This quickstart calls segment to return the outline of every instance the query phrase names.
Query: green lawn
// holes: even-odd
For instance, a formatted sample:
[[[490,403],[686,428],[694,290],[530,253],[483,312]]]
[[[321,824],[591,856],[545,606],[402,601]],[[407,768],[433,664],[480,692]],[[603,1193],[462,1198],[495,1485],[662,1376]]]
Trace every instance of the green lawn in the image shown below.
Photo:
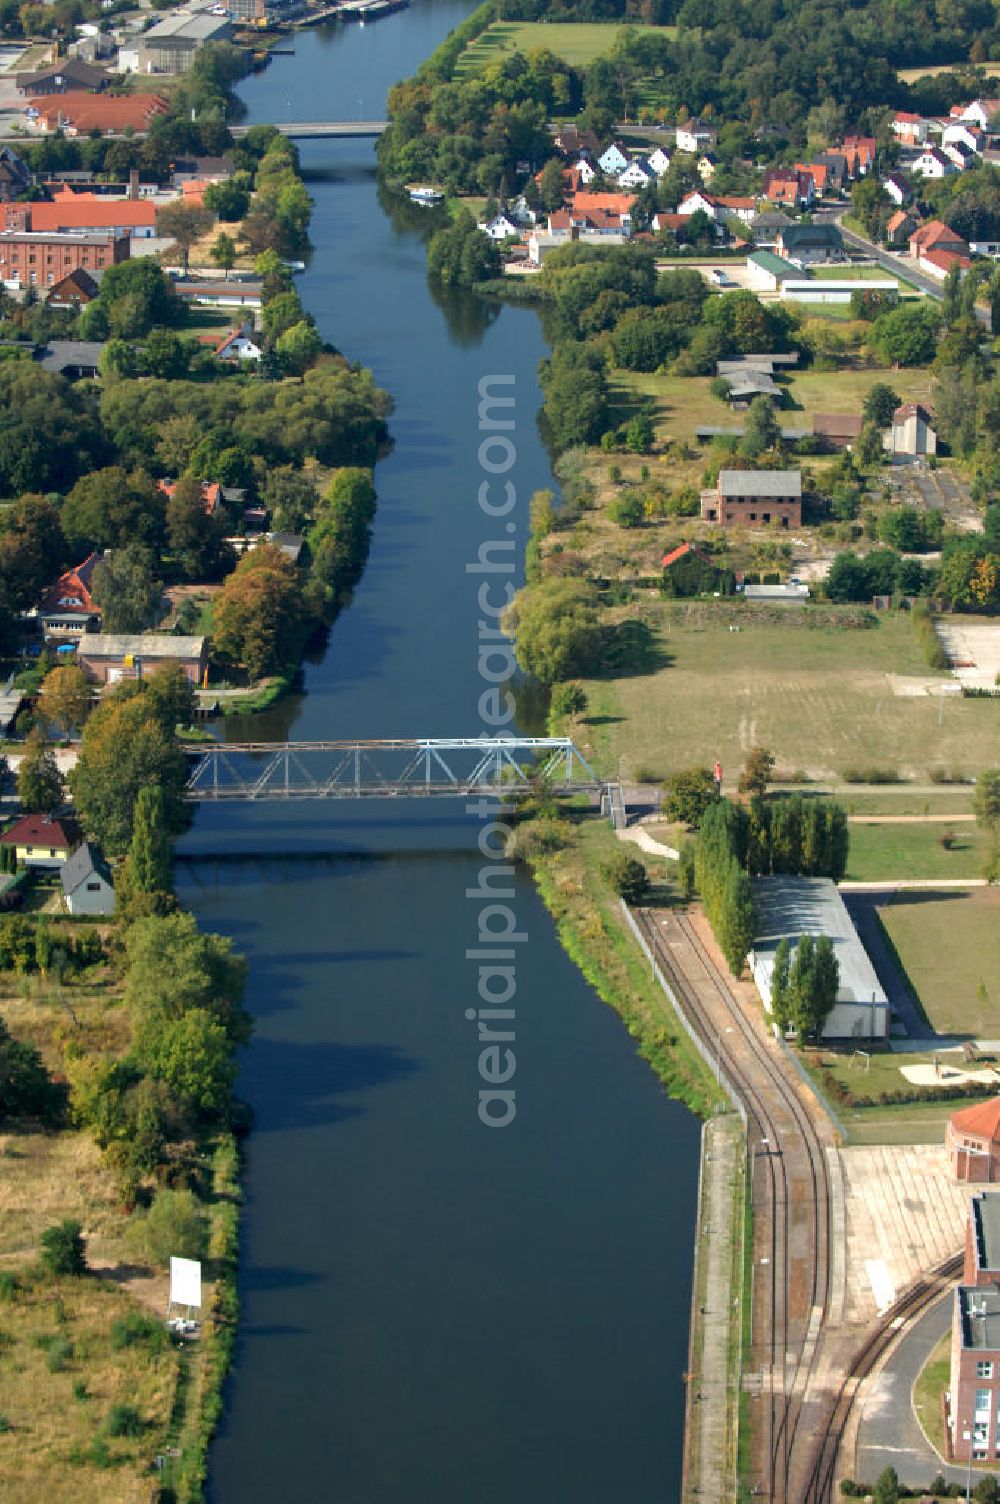
[[[460,77],[483,71],[487,66],[516,51],[526,54],[538,50],[547,50],[573,67],[585,67],[596,59],[611,52],[623,27],[617,23],[495,22],[466,48],[456,67],[456,76]],[[633,26],[630,30],[658,32],[675,35],[676,27]]]
[[[954,842],[949,850],[942,843],[942,834],[953,828],[938,823],[906,825],[892,824],[852,824],[850,828],[850,854],[846,876],[857,881],[912,878],[947,879],[979,878],[986,846],[975,824],[961,822],[953,827]]]
[[[910,793],[895,784],[867,793],[852,793],[844,796],[849,815],[866,816],[884,815],[907,816],[926,816],[949,815],[954,818],[972,813],[972,790],[966,785],[943,785],[939,791],[930,794]]]
[[[796,423],[817,413],[858,413],[873,384],[889,381],[904,401],[930,401],[933,376],[927,368],[904,368],[890,372],[881,368],[849,368],[831,372],[803,370],[780,382],[788,395],[779,416],[783,421]],[[692,440],[698,425],[726,425],[740,420],[730,412],[729,405],[710,394],[710,378],[613,371],[611,379],[613,400],[625,410],[641,398],[652,397],[657,440]],[[822,305],[821,313],[828,317],[837,305]]]
[[[901,895],[880,909],[881,920],[931,1023],[942,1033],[1000,1039],[1000,891],[983,888],[964,893]]]
[[[735,774],[752,744],[764,745],[776,754],[779,770],[802,770],[817,781],[838,776],[846,768],[887,764],[922,782],[932,764],[959,765],[969,770],[1000,764],[1000,730],[994,705],[988,700],[950,700],[940,727],[938,702],[930,697],[894,697],[886,675],[927,673],[912,625],[906,614],[881,616],[873,629],[811,626],[813,607],[794,612],[656,603],[643,608],[665,660],[655,672],[614,680],[591,680],[586,685],[590,708],[577,739],[605,772],[633,776],[641,769],[659,777],[676,768],[721,760],[727,777]]]

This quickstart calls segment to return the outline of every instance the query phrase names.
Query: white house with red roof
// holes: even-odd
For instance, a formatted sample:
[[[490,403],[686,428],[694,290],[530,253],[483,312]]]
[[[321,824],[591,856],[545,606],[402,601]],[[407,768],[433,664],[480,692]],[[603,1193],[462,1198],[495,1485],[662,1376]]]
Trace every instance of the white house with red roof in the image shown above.
[[[939,147],[933,146],[925,149],[909,164],[912,175],[928,179],[940,179],[961,170]]]
[[[930,129],[928,120],[918,114],[899,110],[893,118],[891,125],[894,135],[902,146],[919,146],[927,141]]]
[[[238,329],[230,332],[216,345],[213,354],[220,360],[258,361],[263,353],[263,347],[249,324],[245,324]]]

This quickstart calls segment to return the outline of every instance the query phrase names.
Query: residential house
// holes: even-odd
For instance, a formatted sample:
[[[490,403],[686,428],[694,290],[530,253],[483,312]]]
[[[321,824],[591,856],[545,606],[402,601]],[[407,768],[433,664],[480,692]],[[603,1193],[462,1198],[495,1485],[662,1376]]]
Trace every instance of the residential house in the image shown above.
[[[646,157],[640,156],[633,159],[624,170],[617,175],[617,182],[620,187],[640,189],[656,181],[656,175]]]
[[[943,153],[957,168],[960,172],[967,170],[969,166],[974,164],[976,160],[976,152],[962,141],[952,141],[947,144],[943,145],[941,149]]]
[[[824,414],[818,413],[813,416],[812,425],[813,435],[821,440],[828,449],[840,451],[851,450],[860,435],[864,420],[860,414]]]
[[[781,210],[765,209],[757,212],[749,222],[749,229],[756,245],[762,248],[769,248],[773,247],[780,232],[793,222]]]
[[[717,214],[723,221],[728,218],[735,218],[745,225],[749,226],[755,218],[757,211],[757,200],[751,196],[731,195],[718,195],[714,200]]]
[[[684,124],[676,127],[675,138],[677,149],[686,153],[697,154],[711,150],[716,145],[717,133],[714,128],[702,121],[693,118]]]
[[[877,143],[873,137],[847,136],[836,149],[844,155],[847,165],[847,176],[852,181],[866,175],[874,166]]]
[[[585,214],[597,211],[604,211],[621,216],[622,221],[631,225],[631,212],[636,201],[636,195],[632,193],[620,193],[580,192],[575,195],[569,207],[573,213]]]
[[[960,144],[965,146],[971,154],[976,155],[981,154],[985,146],[985,136],[983,131],[970,122],[960,120],[953,122],[946,126],[941,135],[941,145],[944,150],[954,144]]]
[[[629,164],[630,159],[627,150],[617,142],[613,142],[598,156],[598,163],[602,172],[608,176],[616,178],[622,173]]]
[[[631,237],[631,219],[601,208],[584,213],[575,209],[555,211],[548,216],[547,229],[550,236],[561,236],[575,240],[585,233],[590,238],[611,238],[616,244]]]
[[[9,203],[18,195],[26,191],[33,181],[30,170],[9,146],[3,144],[0,148],[0,204]]]
[[[251,325],[245,324],[240,328],[227,334],[214,350],[216,358],[229,361],[258,361],[263,353],[263,346]]]
[[[918,259],[918,265],[921,270],[941,281],[945,279],[953,269],[957,268],[963,274],[971,268],[972,262],[969,256],[949,250],[932,249],[922,253]]]
[[[703,212],[717,224],[720,220],[716,198],[701,190],[691,190],[684,197],[677,206],[677,214],[687,217],[699,212]]]
[[[826,162],[815,160],[810,164],[796,163],[793,170],[797,173],[808,176],[812,179],[814,198],[821,198],[827,190],[828,184],[828,168]]]
[[[480,222],[479,227],[491,240],[502,242],[508,239],[519,239],[521,234],[521,226],[514,221],[507,213],[501,211],[488,222]]]
[[[913,217],[904,210],[898,209],[887,221],[885,232],[886,245],[890,248],[897,249],[907,246],[911,235],[917,226]]]
[[[76,660],[92,680],[102,685],[141,678],[163,664],[170,663],[179,665],[189,680],[196,685],[201,683],[207,670],[208,646],[206,637],[152,634],[91,634],[81,640]]]
[[[110,234],[38,234],[34,232],[0,232],[0,282],[12,289],[36,287],[40,290],[53,286],[68,274],[81,268],[93,273],[103,271],[106,267],[128,259],[130,254],[129,237]]]
[[[910,457],[937,454],[937,437],[931,412],[921,404],[912,402],[900,405],[894,412],[891,427],[883,431],[883,448],[892,455]]]
[[[952,1173],[957,1180],[975,1184],[1000,1182],[1000,1097],[993,1098],[959,1110],[952,1115],[946,1130],[945,1142]]]
[[[718,168],[717,159],[710,153],[704,153],[699,158],[696,164],[696,170],[702,182],[706,185],[710,184]]]
[[[106,134],[119,135],[127,132],[144,133],[154,118],[169,112],[169,101],[156,93],[111,96],[72,91],[49,99],[36,98],[30,99],[25,114],[27,130],[33,134],[54,134],[61,131],[67,136],[102,135]]]
[[[925,148],[910,164],[911,174],[927,179],[938,179],[951,175],[959,170],[954,161],[937,146]]]
[[[667,232],[675,233],[687,226],[689,217],[676,213],[656,212],[649,223],[654,234],[660,234]]]
[[[940,220],[932,219],[922,224],[914,230],[909,239],[909,253],[914,258],[930,249],[947,250],[962,254],[967,254],[969,247],[961,236]]]
[[[573,163],[570,170],[576,174],[577,183],[587,187],[598,177],[598,170],[591,158],[586,154],[581,153]]]
[[[660,146],[656,146],[647,158],[649,164],[658,178],[663,176],[668,171],[670,164],[670,155]]]
[[[1000,99],[977,99],[964,106],[953,106],[950,112],[951,117],[975,123],[982,131],[988,129],[991,123],[1000,113]]]
[[[82,307],[95,299],[99,294],[98,284],[90,274],[82,268],[78,268],[53,284],[48,293],[46,301],[50,307],[71,309]]]
[[[42,369],[72,381],[88,378],[93,379],[98,376],[100,358],[104,348],[104,341],[52,340],[36,349],[35,357]]]
[[[175,187],[190,181],[198,181],[206,183],[225,181],[232,177],[235,169],[233,160],[229,155],[188,158],[180,158],[174,161],[171,180]]]
[[[1000,240],[974,240],[969,242],[969,250],[973,256],[981,256],[996,259],[1000,258]]]
[[[898,110],[891,123],[892,130],[899,144],[908,147],[917,147],[922,145],[928,140],[929,128],[928,121],[918,114]]]
[[[116,900],[110,868],[97,847],[84,841],[60,868],[60,878],[65,906],[70,914],[76,916],[109,916],[114,913]]]
[[[771,525],[787,528],[801,526],[801,472],[797,470],[721,470],[715,488],[701,492],[701,518],[706,521],[716,522],[725,527],[738,526],[760,527]]]
[[[201,481],[203,507],[207,515],[214,516],[225,509],[224,504],[226,500],[225,489],[220,483]],[[168,500],[172,498],[176,489],[177,482],[165,479],[160,479],[157,484],[159,489]]]
[[[847,159],[841,152],[825,151],[814,156],[812,164],[825,166],[826,172],[826,191],[839,194],[844,191],[848,181]]]
[[[792,208],[807,207],[812,203],[815,195],[814,181],[811,175],[784,168],[772,170],[765,174],[763,189],[764,198],[772,203],[785,205]]]
[[[174,293],[186,303],[211,307],[259,310],[262,306],[262,285],[261,281],[233,280],[214,282],[203,279],[183,280],[178,278],[174,282]]]
[[[827,262],[840,258],[843,253],[843,241],[840,227],[828,221],[810,224],[793,224],[782,230],[776,239],[776,250],[779,256],[802,265]]]
[[[555,129],[553,135],[553,144],[565,157],[572,157],[582,152],[595,159],[600,151],[597,136],[591,131],[579,128],[572,124],[564,124]]]
[[[67,861],[75,843],[72,835],[65,824],[55,817],[31,812],[13,823],[0,837],[0,844],[14,848],[17,861],[31,867],[57,868]]]
[[[65,572],[45,594],[38,607],[38,620],[44,638],[76,638],[99,628],[101,614],[100,609],[92,594],[93,572],[102,555],[93,551],[81,564]]]
[[[890,199],[899,207],[908,202],[912,195],[912,189],[910,183],[903,174],[894,171],[882,179],[882,187]]]
[[[111,78],[106,70],[75,58],[64,58],[36,71],[18,74],[15,79],[18,92],[26,96],[39,98],[79,91],[98,92],[110,84]]]

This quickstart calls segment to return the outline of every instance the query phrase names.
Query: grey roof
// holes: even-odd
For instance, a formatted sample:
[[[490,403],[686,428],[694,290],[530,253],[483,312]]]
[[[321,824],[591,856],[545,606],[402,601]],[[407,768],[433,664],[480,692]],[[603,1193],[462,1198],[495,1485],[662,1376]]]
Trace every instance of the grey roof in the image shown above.
[[[1000,1271],[1000,1193],[978,1192],[972,1197],[971,1204],[973,1243],[975,1251],[977,1269],[981,1271]]]
[[[1000,1347],[1000,1289],[988,1286],[979,1287],[959,1286],[956,1292],[959,1314],[962,1348],[980,1351],[997,1351]]]
[[[826,222],[808,224],[792,224],[781,231],[781,240],[786,249],[819,247],[823,248],[840,249],[843,243],[841,231],[836,225]]]
[[[802,491],[800,470],[765,470],[757,471],[735,470],[722,470],[719,475],[719,489],[722,497],[737,497],[751,494],[756,496],[780,499],[800,499]]]
[[[759,395],[780,396],[781,390],[766,373],[754,372],[734,377],[730,380],[728,396],[731,401]]]
[[[207,12],[195,14],[176,12],[154,25],[140,38],[143,45],[169,43],[179,40],[189,40],[195,43],[211,39],[230,29],[230,24],[225,16],[220,17]]]
[[[60,868],[60,877],[64,893],[68,896],[93,876],[99,877],[112,887],[112,877],[110,869],[103,856],[95,846],[85,842],[78,847]]]
[[[79,650],[81,656],[88,658],[122,658],[126,656],[187,659],[200,657],[204,649],[205,636],[189,636],[153,633],[140,635],[89,633],[81,640]]]
[[[836,885],[830,879],[780,876],[754,879],[753,886],[755,911],[754,974],[761,968],[769,975],[773,967],[773,956],[781,939],[796,940],[804,934],[828,936],[832,940],[840,971],[838,1002],[886,1003],[886,994],[859,938]]]
[[[736,374],[743,375],[752,371],[770,375],[773,369],[771,358],[760,358],[752,362],[741,358],[719,360],[716,367],[717,375],[723,376]]]
[[[695,430],[696,438],[701,439],[711,439],[717,437],[732,437],[739,438],[743,437],[745,430],[743,426],[722,426],[698,425]],[[809,427],[794,428],[782,426],[781,430],[782,438],[789,442],[795,442],[812,436],[813,430]]]
[[[43,369],[57,374],[68,368],[97,368],[105,344],[100,341],[67,341],[53,340],[39,350],[35,356]]]
[[[0,695],[0,731],[5,731],[13,720],[22,704],[24,698],[21,692],[11,692],[13,693]]]

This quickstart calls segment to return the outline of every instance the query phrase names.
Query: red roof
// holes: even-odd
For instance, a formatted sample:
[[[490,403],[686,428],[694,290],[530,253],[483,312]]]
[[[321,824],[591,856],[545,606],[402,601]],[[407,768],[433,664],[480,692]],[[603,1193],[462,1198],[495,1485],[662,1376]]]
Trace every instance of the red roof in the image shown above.
[[[954,1113],[951,1118],[951,1127],[953,1132],[963,1133],[1000,1142],[1000,1097],[995,1097],[986,1102],[977,1104]]]
[[[604,210],[621,215],[629,214],[637,198],[637,194],[595,193],[578,192],[573,198],[571,208],[582,213],[598,210]]]
[[[910,221],[910,217],[906,211],[899,209],[889,218],[886,227],[888,233],[893,234],[906,223]]]
[[[949,249],[922,249],[920,254],[923,260],[928,261],[933,265],[946,272],[957,266],[962,270],[968,270],[972,266],[971,258]]]
[[[202,493],[205,509],[209,516],[214,514],[218,506],[221,492],[221,487],[219,483],[210,483],[202,481]],[[176,482],[167,482],[161,479],[158,483],[158,487],[168,498],[172,497],[176,488]],[[234,335],[227,336],[223,344],[227,344]]]
[[[66,230],[113,227],[153,228],[156,221],[156,205],[148,200],[112,200],[95,196],[74,195],[71,199],[63,199],[54,203],[37,202],[31,205],[31,229],[35,232],[45,233]]]
[[[94,612],[98,610],[91,593],[91,584],[94,568],[99,561],[101,555],[95,552],[90,554],[80,565],[65,572],[49,590],[43,599],[41,607],[43,611],[66,611],[84,614]]]
[[[11,845],[32,846],[41,846],[57,849],[70,850],[72,843],[60,822],[48,816],[37,813],[32,813],[22,817],[0,836],[0,843]]]
[[[92,131],[119,133],[129,129],[144,131],[155,116],[169,112],[169,102],[160,95],[150,94],[116,96],[91,94],[85,91],[69,91],[62,95],[30,99],[27,105],[53,128],[66,123],[80,134]]]
[[[661,561],[661,566],[665,568],[669,567],[683,557],[691,553],[707,564],[714,562],[693,544],[689,541],[679,545],[664,555]]]

